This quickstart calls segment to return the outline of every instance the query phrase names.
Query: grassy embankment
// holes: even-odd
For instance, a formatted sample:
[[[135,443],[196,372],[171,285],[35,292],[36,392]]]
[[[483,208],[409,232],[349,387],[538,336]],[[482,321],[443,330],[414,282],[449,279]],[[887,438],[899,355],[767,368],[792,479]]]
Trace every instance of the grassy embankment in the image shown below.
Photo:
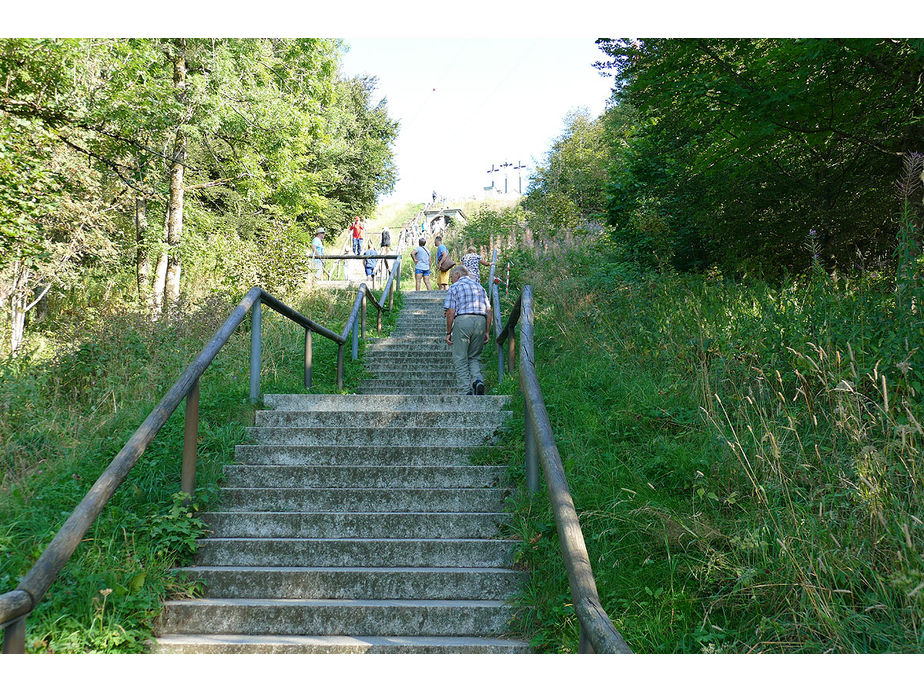
[[[896,310],[893,285],[881,276],[834,280],[821,273],[777,286],[707,277],[648,274],[610,257],[600,245],[551,259],[516,254],[516,285],[533,284],[536,297],[536,357],[539,378],[582,525],[604,607],[635,652],[917,652],[924,643],[924,510],[921,476],[924,364],[917,350],[924,332],[921,314]],[[578,630],[545,489],[537,500],[519,496],[513,534],[521,538],[520,561],[532,571],[516,623],[541,651],[576,651]],[[522,418],[491,456],[506,459],[523,488]],[[517,394],[516,377],[508,376],[492,392]],[[493,350],[486,357],[490,379],[497,380]]]
[[[234,308],[233,301],[214,297],[173,320],[154,323],[129,309],[74,307],[73,314],[61,311],[54,330],[33,337],[33,344],[43,344],[41,351],[0,364],[0,593],[14,588],[104,468]],[[163,598],[194,593],[195,587],[168,571],[189,558],[204,525],[182,505],[179,490],[184,405],[180,406],[140,459],[28,621],[27,652],[142,652]],[[244,426],[251,425],[253,408],[248,401],[250,328],[247,319],[202,377],[196,510],[214,505],[223,465],[232,461],[234,445],[244,441]],[[304,330],[268,310],[264,310],[262,392],[302,392]],[[289,302],[307,317],[340,332],[349,314],[356,291],[306,294]],[[315,335],[312,392],[336,392],[336,344]],[[346,354],[344,387],[350,392],[362,374],[362,360],[354,361]],[[384,320],[383,333],[392,329],[394,312]],[[374,335],[374,310],[370,310],[369,333]]]

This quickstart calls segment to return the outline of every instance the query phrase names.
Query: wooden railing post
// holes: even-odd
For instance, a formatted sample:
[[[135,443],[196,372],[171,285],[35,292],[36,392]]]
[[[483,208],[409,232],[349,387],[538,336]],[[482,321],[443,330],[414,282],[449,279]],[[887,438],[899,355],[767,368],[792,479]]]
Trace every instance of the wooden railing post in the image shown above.
[[[396,259],[393,271],[394,271],[395,280],[389,296],[389,312],[393,309],[394,296],[396,291],[400,291],[401,260],[400,256]]]
[[[199,420],[200,378],[196,378],[186,398],[186,405],[184,435],[184,443],[182,459],[181,491],[189,495],[189,501],[194,496],[195,482]]]
[[[359,325],[354,322],[352,329],[352,359],[355,360],[358,358],[359,332]]]
[[[304,363],[304,385],[306,389],[310,389],[312,385],[312,364],[313,358],[312,331],[306,327],[305,334]]]
[[[591,642],[587,634],[586,629],[579,625],[579,648],[578,652],[584,654],[594,654],[595,651]]]
[[[508,351],[507,372],[514,372],[516,365],[516,340],[512,331],[508,338]]]
[[[261,352],[262,308],[262,301],[258,299],[254,304],[252,308],[251,362],[250,363],[250,402],[255,403],[259,400],[260,386]]]
[[[3,639],[3,654],[25,654],[25,632],[26,616],[23,617],[7,625],[4,630]]]

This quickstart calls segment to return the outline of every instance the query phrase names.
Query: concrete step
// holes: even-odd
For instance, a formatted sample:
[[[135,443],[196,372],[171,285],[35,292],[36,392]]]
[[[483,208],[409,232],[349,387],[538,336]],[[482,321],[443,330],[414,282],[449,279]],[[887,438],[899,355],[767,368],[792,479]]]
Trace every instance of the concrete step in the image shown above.
[[[161,654],[208,653],[241,654],[424,654],[519,654],[530,652],[528,643],[516,640],[470,637],[311,636],[301,635],[285,636],[281,635],[259,636],[232,634],[184,634],[160,636],[154,651]]]
[[[367,379],[400,379],[404,381],[423,381],[435,378],[444,379],[454,374],[454,362],[449,358],[421,358],[415,361],[407,359],[399,361],[382,359],[376,362],[366,362]]]
[[[356,390],[361,394],[372,394],[376,393],[387,394],[451,394],[456,391],[455,380],[430,380],[413,384],[385,379],[369,379],[361,381]]]
[[[526,579],[526,572],[504,568],[419,568],[397,567],[393,568],[325,567],[254,567],[195,566],[178,571],[204,584],[203,596],[208,598],[345,599],[471,599],[505,600],[513,598]]]
[[[496,538],[501,528],[510,519],[508,514],[487,512],[353,512],[330,511],[326,512],[267,512],[228,511],[203,513],[200,518],[208,524],[213,538],[394,538],[399,539],[422,538],[472,538],[483,539]]]
[[[222,511],[254,511],[313,512],[330,510],[352,512],[504,512],[504,499],[510,493],[509,489],[497,488],[401,488],[244,488],[222,487],[220,493]]]
[[[445,333],[446,321],[438,318],[429,320],[401,321],[397,322],[394,330],[390,333],[389,338],[402,335],[407,335],[421,333],[434,333],[438,334],[441,332]]]
[[[445,342],[445,332],[440,331],[432,335],[415,335],[399,336],[392,339],[367,344],[363,355],[385,354],[390,355],[405,352],[411,355],[444,355],[452,353],[450,345]]]
[[[402,489],[409,488],[486,488],[496,486],[507,478],[508,469],[501,466],[378,466],[368,465],[356,466],[344,465],[304,466],[282,465],[226,465],[224,469],[224,485],[238,488],[257,487],[310,488],[345,488],[349,487]]]
[[[448,364],[453,362],[452,351],[443,352],[445,351],[434,352],[429,350],[412,351],[390,350],[380,350],[375,352],[368,351],[363,355],[364,363],[368,368],[371,364],[384,363],[397,363],[410,362],[411,364],[424,362],[428,368],[434,362],[442,362]]]
[[[379,339],[371,340],[367,340],[367,348],[391,345],[434,344],[444,344],[445,330],[437,328],[433,331],[424,333],[393,334]]]
[[[455,377],[445,373],[428,374],[422,377],[417,377],[404,373],[387,372],[371,374],[359,383],[362,387],[383,385],[389,387],[401,387],[403,392],[410,393],[420,389],[435,390],[441,391],[446,388],[452,388],[455,384]]]
[[[302,427],[321,426],[333,428],[365,426],[399,428],[426,428],[468,426],[477,427],[501,427],[511,420],[512,412],[507,410],[475,412],[431,411],[364,412],[360,415],[352,412],[338,411],[325,411],[309,412],[282,410],[257,410],[254,423],[258,426],[283,426]]]
[[[409,307],[418,302],[444,301],[448,290],[444,289],[435,289],[427,290],[423,289],[419,291],[412,288],[409,290],[405,290],[402,294],[404,301],[404,306]]]
[[[356,387],[359,394],[451,394],[457,391],[455,385],[446,384],[444,385],[422,385],[413,387],[398,385],[381,384],[373,382],[367,381]]]
[[[196,560],[199,565],[250,566],[387,567],[492,567],[503,568],[511,565],[517,542],[512,540],[488,539],[400,539],[390,538],[354,539],[275,538],[267,539],[235,538],[200,539]]]
[[[365,426],[346,429],[336,429],[321,427],[249,427],[245,429],[249,439],[256,444],[285,445],[341,445],[374,447],[383,446],[445,445],[458,446],[485,445],[494,437],[496,431],[495,427],[443,427],[427,429],[415,428],[382,428]]]
[[[157,630],[174,634],[191,633],[230,633],[302,635],[308,633],[315,635],[459,636],[481,636],[503,634],[513,613],[513,607],[497,600],[367,600],[253,599],[190,599],[165,602]]]
[[[431,364],[440,361],[447,363],[452,363],[452,351],[448,349],[416,348],[410,349],[391,349],[367,350],[363,357],[365,364],[375,363],[381,361],[391,362],[397,360],[402,360],[423,365],[423,371],[435,367]]]
[[[355,412],[378,411],[392,412],[413,411],[450,411],[457,412],[480,411],[499,411],[510,403],[510,396],[482,396],[478,397],[459,395],[364,395],[360,394],[348,395],[334,395],[288,394],[282,395],[266,394],[263,403],[270,408],[280,410],[315,411],[348,411]]]
[[[430,316],[423,316],[411,318],[399,318],[395,323],[395,328],[409,328],[413,329],[424,328],[431,328],[438,329],[446,326],[446,319],[440,315],[434,315]]]
[[[411,385],[432,383],[439,384],[446,384],[454,381],[454,370],[449,368],[443,369],[438,369],[430,367],[426,369],[417,369],[413,372],[408,369],[383,368],[369,372],[363,382],[387,381],[391,383]]]
[[[480,450],[481,446],[395,446],[370,448],[366,446],[260,445],[240,445],[235,447],[235,459],[244,464],[293,465],[344,465],[351,466],[367,464],[377,466],[455,465],[465,463],[471,455]]]

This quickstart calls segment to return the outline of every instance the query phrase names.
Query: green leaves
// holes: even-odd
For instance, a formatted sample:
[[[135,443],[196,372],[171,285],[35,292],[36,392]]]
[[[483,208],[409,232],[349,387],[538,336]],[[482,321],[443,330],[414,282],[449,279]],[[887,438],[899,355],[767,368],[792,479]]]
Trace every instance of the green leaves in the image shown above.
[[[618,228],[648,238],[636,213],[646,200],[658,200],[675,239],[674,267],[697,270],[715,264],[766,275],[778,274],[782,269],[805,270],[811,263],[801,244],[811,229],[819,231],[824,266],[851,266],[858,258],[882,257],[895,242],[890,220],[896,208],[891,185],[899,170],[901,153],[920,144],[922,85],[918,76],[924,72],[924,40],[651,39],[640,41],[606,39],[597,43],[611,59],[600,67],[616,71],[616,113],[629,104],[639,119],[625,146],[620,143],[627,130],[609,120],[612,147],[609,222]]]

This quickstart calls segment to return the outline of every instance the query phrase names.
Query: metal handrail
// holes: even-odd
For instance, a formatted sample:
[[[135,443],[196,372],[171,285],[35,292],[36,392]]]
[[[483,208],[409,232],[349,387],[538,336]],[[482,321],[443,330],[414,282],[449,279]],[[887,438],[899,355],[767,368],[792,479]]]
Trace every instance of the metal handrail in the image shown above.
[[[504,375],[502,344],[507,340],[510,347],[509,372],[514,368],[513,350],[515,325],[520,324],[520,349],[519,384],[525,403],[525,435],[527,488],[534,493],[539,490],[539,462],[544,473],[576,613],[579,621],[580,638],[579,651],[583,653],[628,653],[632,652],[601,606],[587,550],[541,391],[535,369],[533,324],[534,320],[532,287],[526,284],[518,298],[504,327],[499,329],[500,317],[496,319],[496,341],[499,357],[499,381]],[[491,290],[495,317],[500,315],[499,292],[492,281]]]
[[[186,405],[181,480],[181,490],[192,498],[194,492],[199,414],[199,379],[252,308],[250,399],[253,403],[259,399],[262,313],[263,304],[305,328],[305,388],[311,388],[312,352],[311,333],[317,333],[338,344],[337,382],[340,390],[343,382],[343,349],[352,330],[354,337],[353,359],[357,358],[359,308],[361,303],[362,333],[365,338],[365,303],[368,296],[379,311],[378,326],[381,331],[381,313],[393,306],[393,286],[400,290],[400,257],[394,266],[381,298],[377,301],[364,283],[360,285],[351,315],[342,333],[338,334],[307,318],[258,287],[250,290],[221,327],[134,433],[74,510],[16,589],[0,594],[0,630],[4,631],[3,654],[22,654],[25,649],[25,619],[36,607],[112,496],[151,442],[185,397]],[[387,298],[390,307],[384,308]]]

